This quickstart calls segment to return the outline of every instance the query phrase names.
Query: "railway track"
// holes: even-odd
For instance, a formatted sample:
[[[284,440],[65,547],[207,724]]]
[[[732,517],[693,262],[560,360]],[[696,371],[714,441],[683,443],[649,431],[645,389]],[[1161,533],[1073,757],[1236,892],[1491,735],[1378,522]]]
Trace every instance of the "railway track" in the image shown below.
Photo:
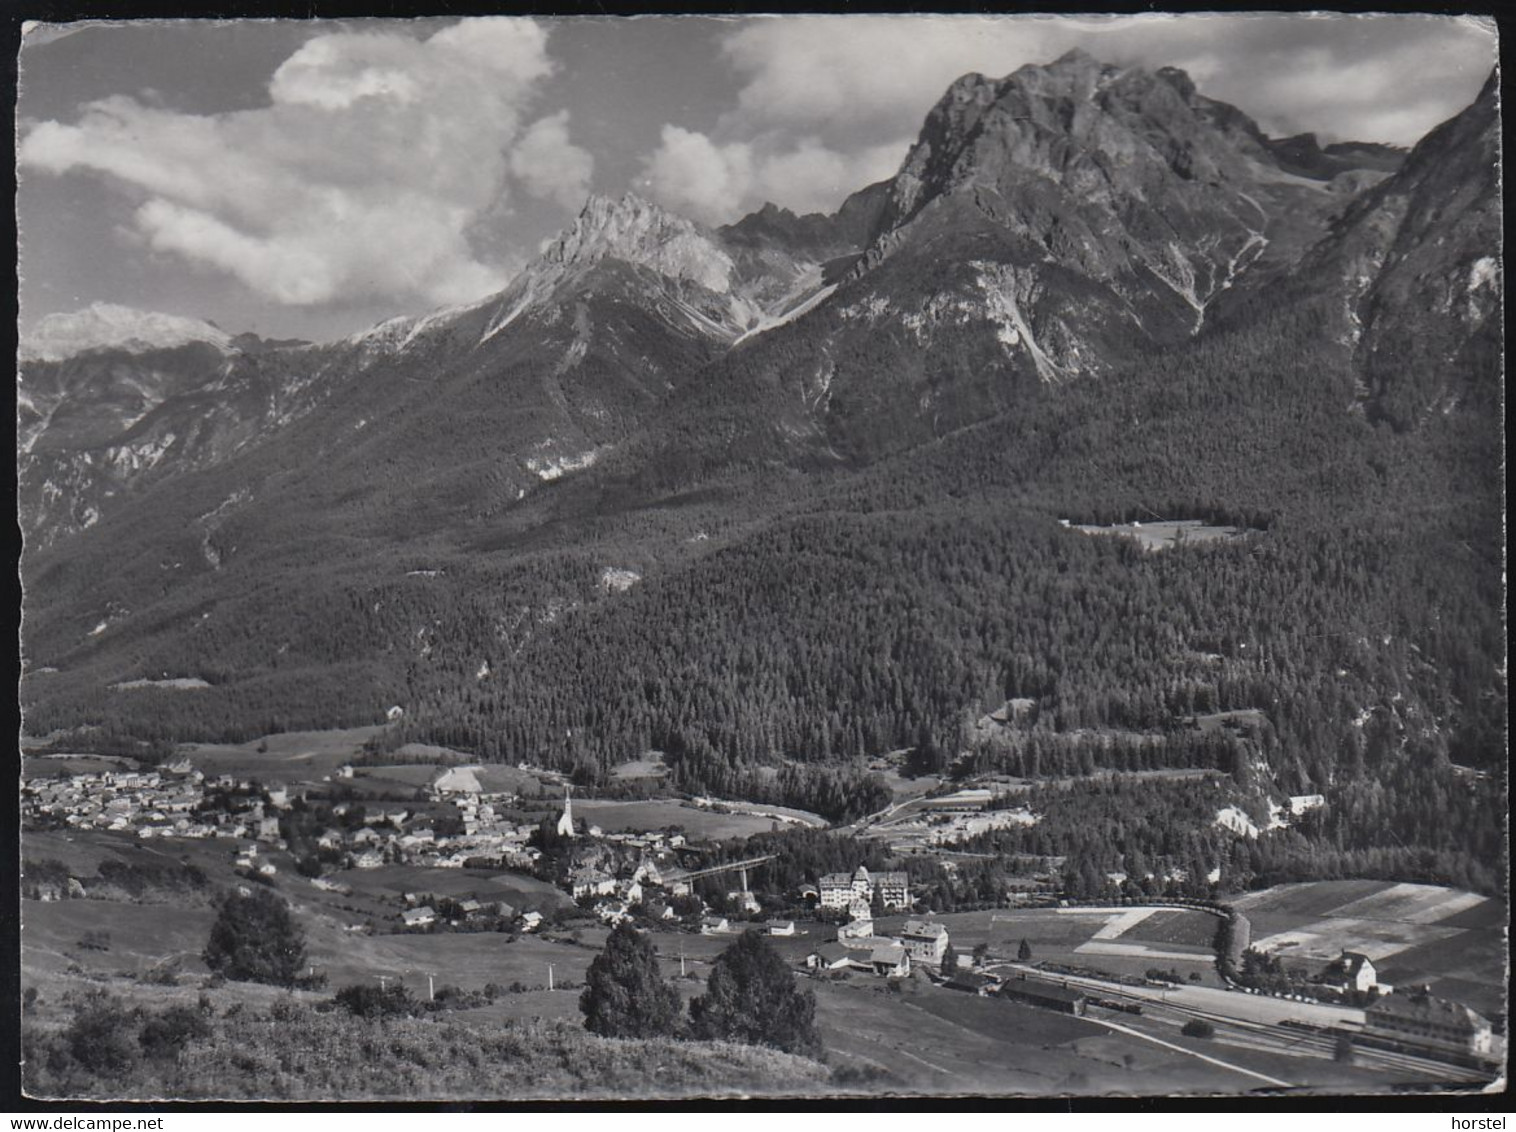
[[[1257,1048],[1298,1056],[1318,1056],[1329,1059],[1336,1054],[1337,1034],[1331,1030],[1306,1024],[1298,1027],[1240,1017],[1218,1010],[1194,1006],[1165,996],[1160,988],[1141,988],[1079,976],[1051,976],[1045,972],[1028,971],[1042,978],[1064,982],[1115,1001],[1131,1001],[1143,1005],[1147,1017],[1165,1013],[1186,1020],[1195,1018],[1223,1028],[1230,1034],[1250,1037]],[[1418,1081],[1459,1085],[1486,1084],[1492,1079],[1492,1074],[1430,1058],[1354,1044],[1354,1063],[1364,1067],[1413,1076]]]

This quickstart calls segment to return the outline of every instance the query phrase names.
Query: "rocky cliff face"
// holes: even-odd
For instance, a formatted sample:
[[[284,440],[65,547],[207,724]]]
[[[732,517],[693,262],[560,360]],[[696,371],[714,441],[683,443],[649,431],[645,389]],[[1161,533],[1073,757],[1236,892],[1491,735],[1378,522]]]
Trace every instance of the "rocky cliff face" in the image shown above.
[[[1401,170],[1360,197],[1302,267],[1304,285],[1335,296],[1335,335],[1353,350],[1363,405],[1372,416],[1407,430],[1434,413],[1452,413],[1472,395],[1481,397],[1483,409],[1495,408],[1492,392],[1498,384],[1502,287],[1498,88],[1493,74],[1471,107],[1427,135],[1412,151]]]
[[[1224,296],[1246,272],[1288,269],[1325,229],[1328,218],[1342,203],[1331,178],[1365,172],[1351,151],[1316,161],[1309,180],[1298,172],[1309,148],[1301,138],[1272,143],[1242,111],[1198,94],[1187,74],[1169,67],[1155,73],[1103,64],[1077,50],[1044,67],[1027,66],[1000,80],[969,74],[954,84],[928,117],[920,137],[890,188],[877,239],[856,271],[859,276],[888,259],[917,226],[945,226],[932,212],[946,210],[959,227],[965,211],[977,212],[998,226],[1022,261],[1044,261],[1074,270],[1110,293],[1106,305],[1135,338],[1161,342],[1201,330],[1211,304]]]
[[[162,477],[216,465],[308,411],[318,400],[322,360],[319,352],[273,348],[250,336],[237,344],[215,328],[211,339],[151,348],[139,335],[114,346],[98,346],[61,360],[23,360],[18,379],[18,517],[30,543],[37,545],[90,526]]]

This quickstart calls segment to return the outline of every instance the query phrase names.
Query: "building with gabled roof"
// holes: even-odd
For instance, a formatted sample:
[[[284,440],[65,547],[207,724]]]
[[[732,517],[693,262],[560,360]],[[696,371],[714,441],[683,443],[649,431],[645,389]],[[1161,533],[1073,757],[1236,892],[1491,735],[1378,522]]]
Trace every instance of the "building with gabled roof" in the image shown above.
[[[900,933],[900,939],[915,962],[935,965],[940,964],[948,946],[949,936],[946,928],[941,924],[925,921],[910,920],[906,922]]]
[[[1467,1006],[1434,996],[1424,986],[1413,991],[1396,993],[1381,997],[1367,1007],[1365,1014],[1365,1032],[1371,1036],[1439,1049],[1485,1054],[1493,1049],[1493,1028],[1491,1022]]]
[[[902,977],[909,974],[911,965],[911,957],[907,949],[898,943],[890,942],[874,948],[870,953],[869,964],[877,975],[888,977]]]

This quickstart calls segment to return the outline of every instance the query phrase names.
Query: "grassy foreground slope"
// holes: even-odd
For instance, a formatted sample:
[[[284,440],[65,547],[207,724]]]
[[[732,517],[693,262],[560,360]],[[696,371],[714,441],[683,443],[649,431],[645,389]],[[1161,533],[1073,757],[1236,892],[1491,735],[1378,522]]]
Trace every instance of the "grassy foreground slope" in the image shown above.
[[[67,1031],[30,1025],[23,1036],[25,1089],[35,1097],[328,1100],[379,1099],[544,1099],[754,1094],[811,1094],[830,1074],[817,1062],[764,1048],[719,1042],[603,1039],[571,1023],[530,1021],[487,1027],[427,1018],[377,1020],[318,1011],[288,1002],[277,1002],[267,1010],[242,1008],[208,1018],[209,1034],[192,1039],[171,1056],[143,1056],[114,1070],[87,1066],[73,1056]]]

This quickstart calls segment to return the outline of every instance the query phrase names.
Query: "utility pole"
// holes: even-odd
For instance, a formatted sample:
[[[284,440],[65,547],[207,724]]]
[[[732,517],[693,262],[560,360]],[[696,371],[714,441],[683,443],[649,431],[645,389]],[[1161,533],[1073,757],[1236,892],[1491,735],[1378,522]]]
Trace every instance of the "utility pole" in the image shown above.
[[[428,974],[429,1001],[435,1001],[434,976],[433,972]]]
[[[548,964],[548,989],[550,992],[554,990],[553,969],[553,964]]]
[[[681,947],[680,963],[681,967],[681,978],[686,977],[685,955],[682,944]]]

